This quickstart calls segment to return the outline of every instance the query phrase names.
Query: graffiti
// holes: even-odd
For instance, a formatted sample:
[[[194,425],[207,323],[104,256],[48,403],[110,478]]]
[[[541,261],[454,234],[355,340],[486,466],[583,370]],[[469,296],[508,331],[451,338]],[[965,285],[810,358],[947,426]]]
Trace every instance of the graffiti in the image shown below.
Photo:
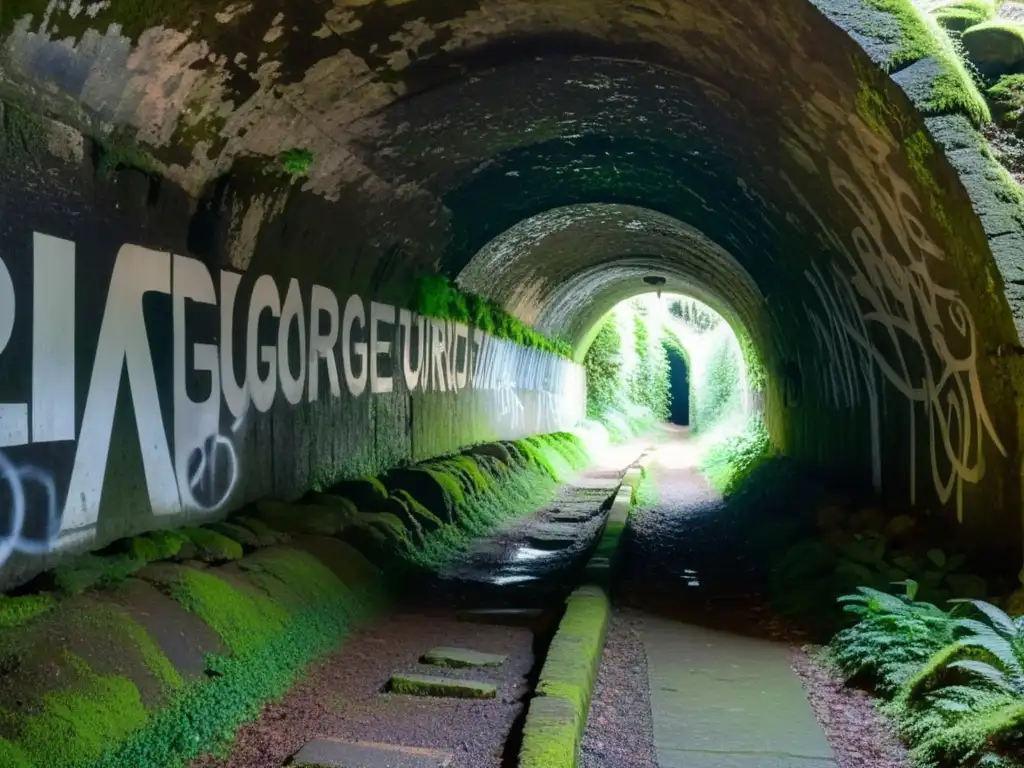
[[[29,258],[0,257],[0,511],[0,567],[15,552],[34,554],[94,540],[108,485],[117,505],[125,492],[133,506],[140,487],[150,506],[137,512],[157,518],[177,515],[216,516],[250,492],[242,457],[263,456],[265,467],[276,461],[269,425],[299,432],[305,427],[288,411],[335,399],[365,410],[368,397],[483,391],[495,407],[465,411],[465,418],[491,420],[480,432],[518,438],[529,425],[521,394],[583,378],[532,375],[528,367],[574,369],[573,363],[521,347],[461,323],[422,317],[406,309],[290,279],[211,269],[190,257],[125,243],[116,253],[105,276],[98,277],[94,268],[77,270],[76,243],[35,232]],[[550,422],[566,429],[582,416],[583,389],[574,394],[577,407],[561,408]],[[110,466],[140,471],[142,478],[111,475]],[[276,479],[255,478],[257,489],[271,488]]]
[[[0,450],[0,510],[6,510],[0,517],[3,527],[0,531],[0,566],[15,552],[32,555],[44,554],[52,549],[60,528],[60,520],[55,486],[51,476],[43,469],[33,466],[17,466]],[[35,530],[29,532],[30,522],[30,505],[34,513]]]
[[[830,364],[819,368],[822,388],[835,407],[851,407],[867,397],[871,425],[873,480],[880,487],[882,466],[879,385],[884,380],[909,402],[909,463],[911,503],[916,503],[920,417],[927,436],[926,457],[936,495],[942,504],[955,503],[959,521],[963,521],[963,485],[979,483],[984,471],[986,441],[1007,456],[984,402],[977,365],[978,339],[972,314],[956,290],[939,284],[935,274],[945,255],[918,219],[919,207],[911,187],[887,163],[892,147],[854,120],[856,147],[847,147],[849,156],[866,155],[884,169],[864,173],[857,179],[830,161],[830,178],[859,221],[852,232],[853,252],[837,239],[831,244],[845,256],[845,264],[809,270],[806,274],[823,308],[820,314],[808,309],[817,343]]]

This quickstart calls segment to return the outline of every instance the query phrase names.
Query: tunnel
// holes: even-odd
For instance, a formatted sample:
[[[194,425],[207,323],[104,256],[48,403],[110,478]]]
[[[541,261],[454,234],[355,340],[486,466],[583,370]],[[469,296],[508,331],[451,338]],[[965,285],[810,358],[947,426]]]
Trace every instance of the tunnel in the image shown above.
[[[970,561],[1015,577],[1024,554],[1021,514],[1024,195],[986,139],[992,122],[989,102],[951,39],[926,11],[907,0],[266,0],[155,3],[19,0],[0,5],[0,587],[37,607],[47,621],[66,621],[48,595],[84,578],[74,601],[109,582],[144,582],[196,642],[175,652],[202,668],[200,649],[258,653],[233,633],[247,621],[288,624],[272,605],[232,612],[211,630],[200,618],[217,600],[206,566],[173,578],[157,566],[209,558],[234,571],[231,579],[301,579],[258,549],[284,545],[264,523],[240,531],[237,519],[256,515],[300,537],[338,532],[328,497],[344,496],[345,524],[360,527],[356,549],[377,552],[397,529],[403,547],[453,523],[463,496],[493,487],[492,472],[552,466],[537,451],[555,451],[559,468],[598,439],[586,431],[588,386],[584,363],[601,323],[621,301],[662,293],[694,298],[714,310],[735,333],[746,369],[744,412],[763,423],[765,449],[819,481],[914,513],[947,530]],[[694,408],[689,360],[666,346],[674,425],[689,426]],[[206,530],[244,539],[231,547],[242,559],[217,555]],[[0,725],[0,764],[6,743],[29,744],[29,732]],[[638,478],[639,464],[624,459],[615,483]],[[308,550],[346,577],[325,545]],[[111,730],[102,741],[121,744],[132,730]],[[35,607],[0,628],[37,620]],[[166,699],[142,686],[147,709]],[[539,504],[524,484],[518,504]],[[287,600],[320,600],[299,590]]]

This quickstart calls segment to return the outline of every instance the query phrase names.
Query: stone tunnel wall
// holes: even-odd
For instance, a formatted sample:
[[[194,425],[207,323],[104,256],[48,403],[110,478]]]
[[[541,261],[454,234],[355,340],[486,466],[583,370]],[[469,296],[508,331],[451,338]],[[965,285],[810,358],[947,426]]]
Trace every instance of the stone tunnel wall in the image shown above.
[[[296,497],[309,489],[493,439],[509,439],[570,428],[584,416],[585,382],[581,367],[565,359],[498,339],[470,326],[420,317],[408,309],[413,273],[387,283],[352,268],[343,242],[328,254],[258,237],[241,216],[223,239],[223,254],[196,233],[204,221],[204,211],[177,188],[134,171],[119,171],[107,180],[92,167],[88,142],[52,123],[44,136],[55,151],[17,157],[0,183],[0,534],[0,581],[9,584],[44,569],[63,554],[99,547],[128,534],[218,518],[259,497]],[[277,177],[279,206],[261,218],[284,228],[297,217],[285,202],[303,195]],[[321,279],[309,263],[330,260],[335,279]],[[273,248],[273,275],[261,269]],[[189,244],[206,243],[198,259]]]

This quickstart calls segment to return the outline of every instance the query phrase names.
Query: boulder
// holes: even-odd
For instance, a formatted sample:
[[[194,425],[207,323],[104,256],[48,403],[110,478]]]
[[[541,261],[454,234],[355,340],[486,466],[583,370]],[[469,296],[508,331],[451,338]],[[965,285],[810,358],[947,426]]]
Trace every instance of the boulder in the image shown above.
[[[962,35],[962,43],[969,59],[985,77],[996,77],[1021,71],[1024,66],[1024,26],[1002,21],[991,21],[975,25],[965,30]]]

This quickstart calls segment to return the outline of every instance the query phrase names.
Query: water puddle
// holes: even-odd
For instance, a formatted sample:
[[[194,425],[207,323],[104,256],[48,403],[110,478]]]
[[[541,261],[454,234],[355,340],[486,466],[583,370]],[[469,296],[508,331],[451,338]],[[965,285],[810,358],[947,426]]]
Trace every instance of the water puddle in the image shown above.
[[[558,551],[540,549],[526,546],[521,546],[511,556],[510,560],[513,562],[529,562],[540,559],[549,558],[558,554]]]
[[[503,586],[512,584],[523,583],[537,580],[539,577],[532,575],[507,575],[503,576],[490,576],[484,580],[496,586]]]

